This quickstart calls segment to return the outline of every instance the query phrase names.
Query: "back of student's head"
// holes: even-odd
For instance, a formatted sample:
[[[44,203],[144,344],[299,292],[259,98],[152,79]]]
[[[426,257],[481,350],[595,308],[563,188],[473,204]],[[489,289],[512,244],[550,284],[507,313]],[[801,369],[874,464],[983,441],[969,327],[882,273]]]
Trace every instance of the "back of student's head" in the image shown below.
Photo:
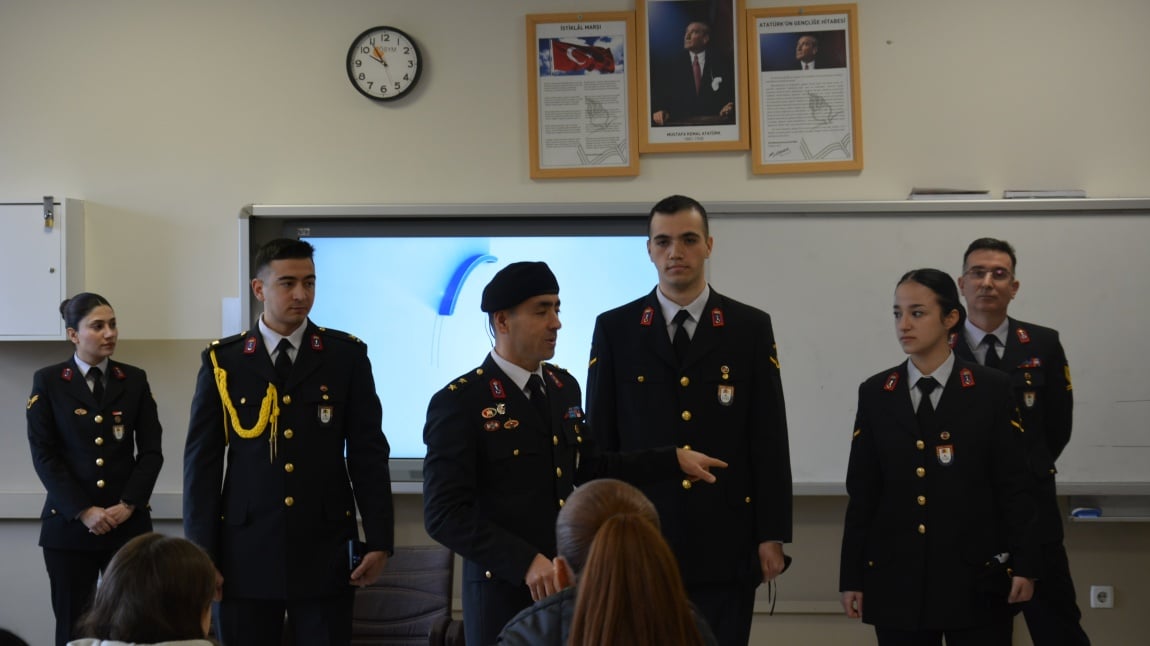
[[[80,621],[78,632],[80,636],[129,642],[146,643],[205,638],[204,615],[213,600],[216,588],[216,569],[204,550],[184,539],[148,533],[133,538],[113,556],[98,587],[92,608]]]
[[[612,515],[602,523],[593,540],[579,582],[576,605],[568,646],[593,646],[621,644],[632,646],[661,646],[665,645],[702,646],[703,640],[688,602],[675,557],[655,524],[644,514],[629,512]]]
[[[556,525],[557,551],[570,567],[575,575],[580,575],[597,532],[607,519],[618,514],[636,514],[648,520],[658,529],[659,519],[657,511],[649,499],[640,490],[629,484],[615,479],[596,479],[580,486],[568,498],[559,513]]]

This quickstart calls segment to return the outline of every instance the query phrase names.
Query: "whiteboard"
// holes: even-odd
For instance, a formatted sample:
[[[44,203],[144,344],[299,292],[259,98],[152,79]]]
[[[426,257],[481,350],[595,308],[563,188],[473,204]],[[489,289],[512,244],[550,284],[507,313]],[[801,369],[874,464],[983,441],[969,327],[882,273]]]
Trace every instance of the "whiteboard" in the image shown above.
[[[859,383],[907,359],[895,338],[891,311],[895,284],[902,273],[913,268],[934,267],[956,276],[961,272],[962,256],[970,241],[986,236],[1004,239],[1016,246],[1020,290],[1009,311],[1012,317],[1058,329],[1070,364],[1075,396],[1073,437],[1058,462],[1060,488],[1067,483],[1147,483],[1150,473],[1150,285],[1150,202],[1143,200],[1016,201],[992,200],[973,202],[885,202],[718,206],[710,211],[714,244],[709,277],[713,288],[771,313],[782,367],[796,491],[805,483],[842,485],[845,475]]]

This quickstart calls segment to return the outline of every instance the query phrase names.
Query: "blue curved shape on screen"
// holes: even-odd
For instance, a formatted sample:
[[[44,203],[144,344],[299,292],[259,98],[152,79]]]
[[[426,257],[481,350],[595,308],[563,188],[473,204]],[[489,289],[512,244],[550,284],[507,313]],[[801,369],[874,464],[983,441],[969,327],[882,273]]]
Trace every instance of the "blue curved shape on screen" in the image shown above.
[[[464,259],[457,268],[445,288],[443,297],[438,309],[438,314],[442,316],[449,316],[453,314],[458,297],[469,274],[479,265],[483,263],[492,263],[498,260],[495,256],[488,254],[476,254]]]

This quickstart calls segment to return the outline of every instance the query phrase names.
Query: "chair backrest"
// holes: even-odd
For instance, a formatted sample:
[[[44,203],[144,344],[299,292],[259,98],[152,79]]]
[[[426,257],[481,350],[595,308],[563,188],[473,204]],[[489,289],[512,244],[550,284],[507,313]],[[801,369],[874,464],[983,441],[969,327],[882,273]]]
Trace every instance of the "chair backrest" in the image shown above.
[[[432,628],[450,623],[454,566],[454,554],[443,546],[398,546],[377,583],[356,590],[353,614],[352,645],[427,646]]]

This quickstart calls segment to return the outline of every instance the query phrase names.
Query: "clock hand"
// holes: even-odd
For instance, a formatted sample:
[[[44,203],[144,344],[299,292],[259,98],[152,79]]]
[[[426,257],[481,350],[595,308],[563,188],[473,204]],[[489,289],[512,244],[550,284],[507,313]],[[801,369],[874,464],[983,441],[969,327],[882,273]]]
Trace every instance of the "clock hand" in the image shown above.
[[[371,57],[376,60],[382,64],[386,67],[388,65],[384,59],[384,55],[378,46],[373,46]]]

